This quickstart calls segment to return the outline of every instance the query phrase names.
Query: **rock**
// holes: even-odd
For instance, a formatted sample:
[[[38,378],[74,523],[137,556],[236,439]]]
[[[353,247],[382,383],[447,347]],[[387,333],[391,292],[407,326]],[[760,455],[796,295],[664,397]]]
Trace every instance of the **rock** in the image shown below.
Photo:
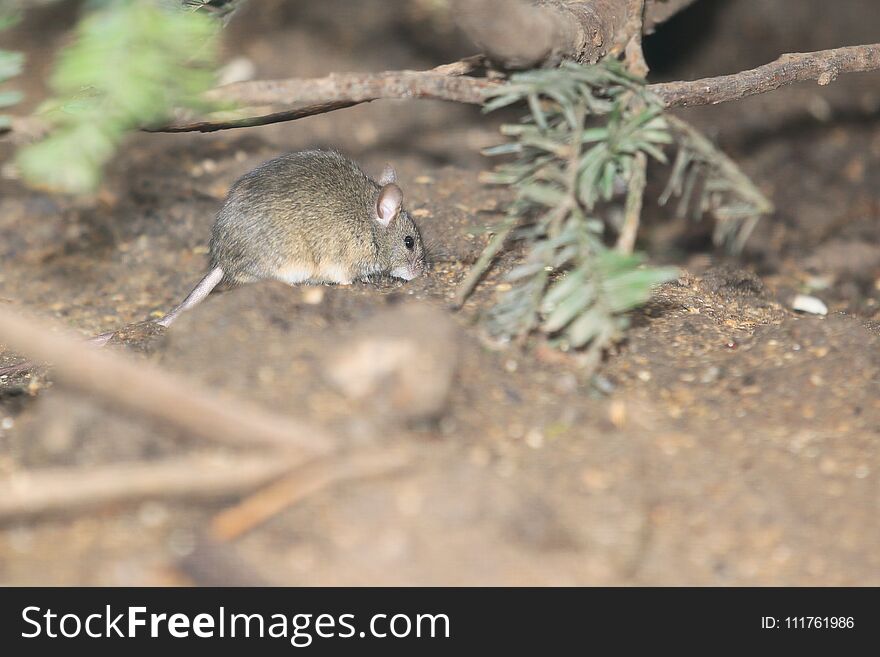
[[[828,314],[828,309],[824,302],[816,297],[802,294],[798,294],[793,299],[791,304],[793,309],[797,311],[824,316]]]
[[[750,271],[736,268],[726,265],[722,265],[706,271],[703,277],[704,283],[711,292],[719,294],[728,293],[747,296],[761,296],[764,291],[764,285],[761,279],[754,273]]]
[[[880,269],[880,246],[867,241],[861,241],[836,239],[819,246],[805,262],[806,267],[817,272],[831,275],[835,277],[869,281],[874,274]]]
[[[347,397],[383,414],[390,414],[409,421],[437,419],[444,411],[458,360],[458,331],[452,319],[444,312],[431,306],[412,303],[382,311],[355,327],[354,337],[344,342],[341,351],[333,355],[326,364],[326,374],[329,381]]]

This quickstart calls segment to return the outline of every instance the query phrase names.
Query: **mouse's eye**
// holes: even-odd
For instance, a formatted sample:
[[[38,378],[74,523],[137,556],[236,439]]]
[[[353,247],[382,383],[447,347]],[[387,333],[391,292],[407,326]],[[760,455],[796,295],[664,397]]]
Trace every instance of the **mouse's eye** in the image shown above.
[[[413,250],[415,242],[414,241],[413,237],[409,236],[405,236],[404,241],[405,247],[409,250]]]

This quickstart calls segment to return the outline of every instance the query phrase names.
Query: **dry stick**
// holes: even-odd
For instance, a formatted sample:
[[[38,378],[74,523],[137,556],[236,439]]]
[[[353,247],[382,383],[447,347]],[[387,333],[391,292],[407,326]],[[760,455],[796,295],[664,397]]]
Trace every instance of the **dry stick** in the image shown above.
[[[865,72],[880,69],[880,44],[868,44],[807,53],[792,53],[783,55],[773,62],[735,74],[692,81],[671,82],[649,85],[648,89],[658,96],[667,108],[723,103],[771,91],[786,85],[801,81],[817,80],[820,85],[827,85],[842,73]]]
[[[232,118],[225,121],[209,121],[181,122],[157,128],[144,128],[148,132],[188,132],[192,131],[211,132],[226,129],[245,127],[252,127],[295,120],[367,103],[378,98],[368,98],[363,100],[353,100],[347,99],[328,102],[321,102],[297,108],[254,117]],[[451,63],[438,66],[426,72],[437,75],[448,76],[464,76],[485,65],[485,56],[477,54]],[[216,93],[225,93],[221,87]],[[232,92],[241,93],[236,91],[233,87]]]
[[[498,231],[483,250],[477,261],[460,284],[453,301],[452,308],[457,310],[461,308],[488,268],[492,261],[500,251],[508,237],[518,223],[518,216],[509,213]]]
[[[114,504],[137,502],[147,499],[215,499],[243,493],[265,484],[282,475],[299,461],[288,455],[274,453],[270,456],[240,455],[222,458],[203,455],[182,457],[167,461],[68,468],[48,468],[15,473],[0,480],[0,521],[4,521],[64,512],[81,511]]]
[[[401,470],[410,462],[410,457],[405,450],[390,450],[380,451],[373,448],[356,454],[344,455],[311,463],[294,471],[244,500],[216,515],[210,523],[209,535],[214,540],[229,541],[240,537],[306,497],[344,481],[382,476]]]
[[[283,118],[283,112],[228,121],[173,125],[154,129],[159,132],[220,129],[300,118],[328,111],[332,104],[350,102],[354,104],[380,99],[431,98],[480,105],[504,84],[500,81],[466,76],[454,78],[454,85],[448,85],[449,79],[434,72],[402,71],[372,74],[344,74],[315,79],[297,79],[239,83],[232,89],[224,87],[214,91],[219,97],[227,93],[245,104],[291,104],[304,98],[323,105],[290,110],[290,118]],[[730,101],[771,91],[794,82],[816,80],[821,84],[828,84],[840,73],[863,72],[880,69],[880,43],[815,52],[784,55],[773,63],[732,75],[691,81],[650,84],[647,89],[657,95],[666,108],[685,107]]]
[[[243,82],[216,89],[212,93],[217,99],[237,100],[246,105],[288,105],[305,102],[311,105],[266,114],[225,120],[182,123],[150,128],[154,132],[209,131],[266,124],[302,118],[379,99],[401,99],[424,98],[482,105],[488,96],[504,85],[500,80],[464,76],[450,77],[436,70],[427,72],[405,71],[365,74],[338,74],[316,79],[293,79]],[[880,69],[880,43],[814,52],[785,54],[774,62],[736,74],[698,80],[650,84],[646,88],[657,96],[666,108],[685,107],[726,102],[768,92],[799,81],[817,80],[821,84],[829,84],[840,73],[865,72]],[[30,118],[15,116],[12,120],[13,133]]]
[[[137,362],[116,354],[85,345],[77,338],[61,330],[53,331],[35,320],[0,306],[0,341],[37,360],[53,363],[55,377],[70,387],[139,414],[170,424],[194,436],[218,443],[240,447],[266,445],[291,449],[303,455],[317,455],[333,449],[335,440],[324,431],[306,422],[269,412],[247,402],[209,390],[164,371],[147,362]]]
[[[254,127],[295,120],[355,106],[371,100],[363,101],[340,101],[315,104],[291,110],[281,111],[259,116],[245,117],[238,119],[232,118],[227,120],[180,122],[156,128],[144,128],[144,132],[178,133],[195,131],[204,133],[236,128]]]
[[[644,193],[646,182],[647,159],[644,152],[639,151],[636,155],[631,175],[625,207],[624,221],[616,245],[617,250],[628,255],[633,252],[638,231],[640,215],[642,210]]]
[[[646,78],[649,69],[645,60],[642,45],[642,38],[644,22],[645,0],[627,0],[628,16],[624,30],[624,34],[628,36],[624,52],[626,65],[631,73],[641,78]]]
[[[397,72],[388,72],[390,84],[374,96],[359,94],[360,100],[336,100],[328,102],[320,102],[288,110],[280,110],[265,114],[220,120],[204,120],[172,123],[164,126],[144,128],[145,132],[167,133],[200,132],[204,133],[237,128],[253,127],[296,120],[368,103],[382,99],[409,99],[414,98],[444,100],[476,105],[482,105],[493,89],[501,86],[502,82],[491,80],[465,77],[459,78],[459,91],[446,94],[446,90],[438,88],[431,92],[416,95],[408,91]],[[275,91],[279,96],[294,93],[297,87],[306,88],[309,83],[325,80],[293,79],[289,80],[267,81],[279,88]],[[283,101],[272,103],[251,103],[245,102],[250,105],[262,104],[285,105]],[[331,95],[339,95],[343,92],[330,91]],[[257,93],[264,94],[268,93],[263,89]],[[428,81],[428,89],[434,81]],[[16,122],[14,118],[12,122],[13,130]],[[236,94],[247,93],[240,90]],[[287,83],[291,83],[289,89]]]
[[[408,99],[413,98],[436,99],[468,103],[482,103],[487,91],[499,86],[497,82],[483,78],[453,76],[433,71],[408,71],[404,70],[375,73],[334,73],[322,78],[306,79],[259,80],[235,83],[214,89],[206,94],[209,100],[232,102],[244,104],[263,105],[303,103],[307,104],[347,101],[364,102],[382,98]]]

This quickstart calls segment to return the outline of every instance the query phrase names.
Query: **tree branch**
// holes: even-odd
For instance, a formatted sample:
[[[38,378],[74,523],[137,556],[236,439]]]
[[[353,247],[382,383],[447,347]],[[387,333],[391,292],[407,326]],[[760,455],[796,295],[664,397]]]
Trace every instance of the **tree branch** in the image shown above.
[[[431,98],[481,105],[490,93],[502,85],[502,81],[487,78],[459,77],[447,81],[435,72],[400,71],[383,73],[333,75],[322,78],[245,82],[214,90],[217,96],[252,104],[279,104],[305,99],[323,103],[292,110],[228,121],[175,124],[154,129],[161,132],[208,131],[291,120],[378,99]],[[880,69],[880,43],[807,53],[784,54],[774,62],[736,74],[690,81],[650,84],[647,89],[659,97],[667,108],[686,107],[731,101],[771,91],[799,81],[818,80],[819,84],[828,84],[842,73],[863,72]]]
[[[552,66],[564,60],[594,63],[609,53],[626,21],[626,6],[616,0],[547,0],[534,4],[520,0],[454,0],[453,9],[459,26],[486,54],[492,61],[506,69],[525,69],[543,65]]]
[[[486,60],[482,53],[424,71],[399,71],[371,74],[332,74],[324,78],[310,79],[295,79],[243,82],[220,87],[210,92],[213,99],[225,102],[253,105],[305,105],[263,115],[212,121],[179,122],[162,127],[144,129],[149,132],[208,132],[241,127],[251,127],[295,120],[350,107],[382,98],[431,98],[477,104],[482,102],[481,82],[491,87],[491,81],[478,79],[476,86],[469,81],[476,78],[464,78],[464,83],[445,84],[444,79],[467,75],[486,65]]]
[[[504,84],[503,80],[465,76],[451,77],[439,68],[431,71],[395,71],[367,74],[336,74],[316,79],[292,79],[245,82],[218,88],[211,93],[216,99],[235,100],[246,105],[265,105],[278,106],[300,104],[299,107],[239,118],[176,123],[147,129],[153,132],[207,132],[231,128],[255,126],[307,117],[375,100],[425,98],[481,105],[490,94]],[[795,82],[815,80],[824,86],[843,73],[864,72],[880,69],[880,43],[813,52],[785,54],[772,63],[735,74],[697,80],[651,84],[647,88],[659,97],[667,108],[696,106],[731,101],[771,91]],[[11,130],[16,133],[20,122],[32,129],[31,117],[14,117]],[[448,65],[455,68],[459,63]]]
[[[658,25],[666,21],[695,2],[697,0],[646,0],[645,7],[643,30],[643,34],[648,34],[653,33]]]
[[[365,102],[381,98],[407,98],[437,99],[468,103],[481,103],[487,90],[493,88],[497,83],[484,78],[450,76],[436,71],[389,71],[380,73],[355,73],[331,74],[323,78],[305,79],[264,80],[241,82],[220,87],[208,93],[209,100],[256,105],[269,105],[301,103],[306,104],[344,102]]]
[[[673,82],[649,85],[649,89],[661,99],[667,108],[714,104],[741,99],[750,96],[765,93],[796,82],[815,80],[821,85],[827,85],[842,73],[865,72],[880,69],[880,44],[868,44],[807,53],[784,54],[773,62],[735,74],[691,81]]]

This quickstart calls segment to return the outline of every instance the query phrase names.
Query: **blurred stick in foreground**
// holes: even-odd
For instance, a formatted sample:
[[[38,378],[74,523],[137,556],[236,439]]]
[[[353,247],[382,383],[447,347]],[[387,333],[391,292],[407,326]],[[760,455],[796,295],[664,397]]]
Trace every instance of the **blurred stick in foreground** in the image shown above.
[[[239,495],[282,476],[297,461],[273,452],[271,455],[183,456],[160,462],[126,463],[84,467],[48,468],[15,473],[0,480],[0,521],[66,512],[81,511],[108,505],[136,502],[148,499],[174,499],[178,498],[208,500]]]
[[[336,458],[316,461],[293,471],[242,501],[216,515],[210,525],[210,536],[216,540],[226,541],[233,540],[254,529],[289,507],[309,496],[343,481],[381,476],[399,471],[410,462],[410,457],[404,449],[392,449],[378,450],[371,448]]]
[[[197,384],[164,371],[149,363],[133,361],[120,355],[87,346],[80,339],[61,330],[52,330],[39,321],[0,306],[0,342],[37,360],[51,363],[57,379],[71,388],[140,415],[172,425],[188,434],[211,442],[238,447],[270,446],[309,456],[326,453],[335,447],[337,441],[322,429],[303,421],[269,412],[245,401],[210,391]]]
[[[161,461],[121,463],[82,467],[78,466],[19,471],[0,479],[0,522],[43,515],[68,513],[152,499],[213,500],[242,495],[262,486],[270,485],[216,516],[211,525],[211,538],[215,540],[231,540],[251,530],[295,503],[341,482],[385,475],[400,470],[411,461],[408,452],[398,449],[371,448],[306,461],[289,453],[274,451],[268,454],[200,454],[170,457]]]

